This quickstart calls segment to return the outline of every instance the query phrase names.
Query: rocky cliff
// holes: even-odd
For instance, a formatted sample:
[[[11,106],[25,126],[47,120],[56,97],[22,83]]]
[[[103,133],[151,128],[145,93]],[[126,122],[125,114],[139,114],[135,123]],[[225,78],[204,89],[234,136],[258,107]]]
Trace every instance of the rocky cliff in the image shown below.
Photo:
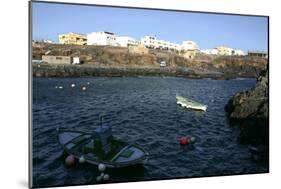
[[[243,92],[237,94],[231,98],[225,108],[226,111],[229,118],[230,123],[233,125],[239,125],[241,129],[240,141],[244,143],[257,144],[268,144],[269,119],[269,98],[268,100],[269,92],[269,83],[268,78],[269,80],[268,68],[267,70],[262,71],[257,79],[257,84],[253,89]]]

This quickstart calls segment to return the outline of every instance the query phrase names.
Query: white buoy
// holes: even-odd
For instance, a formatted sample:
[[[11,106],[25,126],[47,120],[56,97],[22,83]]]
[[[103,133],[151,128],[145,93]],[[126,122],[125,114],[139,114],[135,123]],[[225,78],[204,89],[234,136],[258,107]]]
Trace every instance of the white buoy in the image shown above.
[[[98,169],[100,172],[104,172],[106,168],[106,166],[105,165],[101,163],[101,164],[98,165]]]
[[[90,85],[90,82],[87,82],[87,85]]]
[[[72,89],[74,86],[75,88],[75,84],[71,84]]]
[[[59,86],[59,89],[63,89],[63,86]]]
[[[103,178],[101,176],[97,176],[96,179],[98,182],[102,181]]]
[[[81,164],[85,163],[85,159],[83,155],[79,158],[79,163],[81,163]]]
[[[104,174],[103,178],[105,181],[109,180],[110,176],[109,174]]]
[[[58,87],[59,86],[55,86],[56,90]]]
[[[195,137],[190,137],[190,143],[195,143],[196,139]]]
[[[82,90],[85,91],[86,89],[85,85],[83,88],[82,86]]]

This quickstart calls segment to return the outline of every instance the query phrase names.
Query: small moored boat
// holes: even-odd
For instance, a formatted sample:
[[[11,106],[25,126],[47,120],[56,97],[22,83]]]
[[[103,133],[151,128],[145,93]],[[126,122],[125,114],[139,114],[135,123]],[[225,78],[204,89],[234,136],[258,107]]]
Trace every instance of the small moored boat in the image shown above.
[[[145,150],[138,146],[133,144],[129,144],[123,141],[115,139],[112,135],[111,131],[111,127],[101,126],[92,133],[87,133],[80,131],[71,130],[58,128],[57,131],[58,142],[59,142],[67,154],[72,155],[77,159],[82,157],[87,163],[95,165],[103,164],[110,168],[117,168],[130,166],[143,163],[146,159],[147,161],[148,154]]]
[[[185,98],[181,96],[176,96],[177,104],[181,106],[186,108],[198,110],[205,111],[207,110],[207,105],[204,105],[190,99]]]

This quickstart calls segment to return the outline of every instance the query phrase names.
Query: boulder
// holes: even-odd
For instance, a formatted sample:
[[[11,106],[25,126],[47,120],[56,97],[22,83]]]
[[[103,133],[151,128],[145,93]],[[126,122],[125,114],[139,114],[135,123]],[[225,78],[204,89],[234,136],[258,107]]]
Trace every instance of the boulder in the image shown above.
[[[238,93],[230,99],[225,107],[225,109],[231,125],[238,125],[241,131],[240,134],[240,142],[250,144],[254,144],[258,145],[263,144],[267,145],[269,141],[268,142],[269,132],[269,102],[268,95],[269,97],[268,86],[268,68],[260,73],[257,79],[257,82],[255,87],[247,91]]]

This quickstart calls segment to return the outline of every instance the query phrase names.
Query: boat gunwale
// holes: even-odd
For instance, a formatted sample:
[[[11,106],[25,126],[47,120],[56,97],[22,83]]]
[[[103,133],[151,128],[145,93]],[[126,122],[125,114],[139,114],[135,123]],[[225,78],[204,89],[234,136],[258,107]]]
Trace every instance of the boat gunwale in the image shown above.
[[[126,162],[117,162],[111,163],[110,161],[98,160],[95,161],[88,158],[85,158],[85,161],[91,164],[97,165],[101,163],[105,164],[107,167],[112,168],[118,168],[122,167],[131,166],[135,164],[139,163],[147,159],[148,159],[148,157],[149,153],[147,152],[141,147],[134,144],[128,144],[125,148],[129,146],[133,146],[139,149],[143,152],[143,156],[142,156],[139,158]],[[71,154],[77,159],[79,159],[80,158],[77,153],[73,154],[72,149],[68,149],[64,146],[66,145],[61,144],[59,138],[59,134],[65,132],[73,132],[80,133],[86,135],[92,135],[90,133],[78,130],[73,130],[65,128],[57,128],[57,140],[60,145],[66,153]],[[79,146],[80,146],[84,144],[83,142],[82,144],[76,145]],[[78,136],[79,137],[82,135]],[[89,139],[90,141],[90,138]],[[78,155],[75,155],[76,154]]]

